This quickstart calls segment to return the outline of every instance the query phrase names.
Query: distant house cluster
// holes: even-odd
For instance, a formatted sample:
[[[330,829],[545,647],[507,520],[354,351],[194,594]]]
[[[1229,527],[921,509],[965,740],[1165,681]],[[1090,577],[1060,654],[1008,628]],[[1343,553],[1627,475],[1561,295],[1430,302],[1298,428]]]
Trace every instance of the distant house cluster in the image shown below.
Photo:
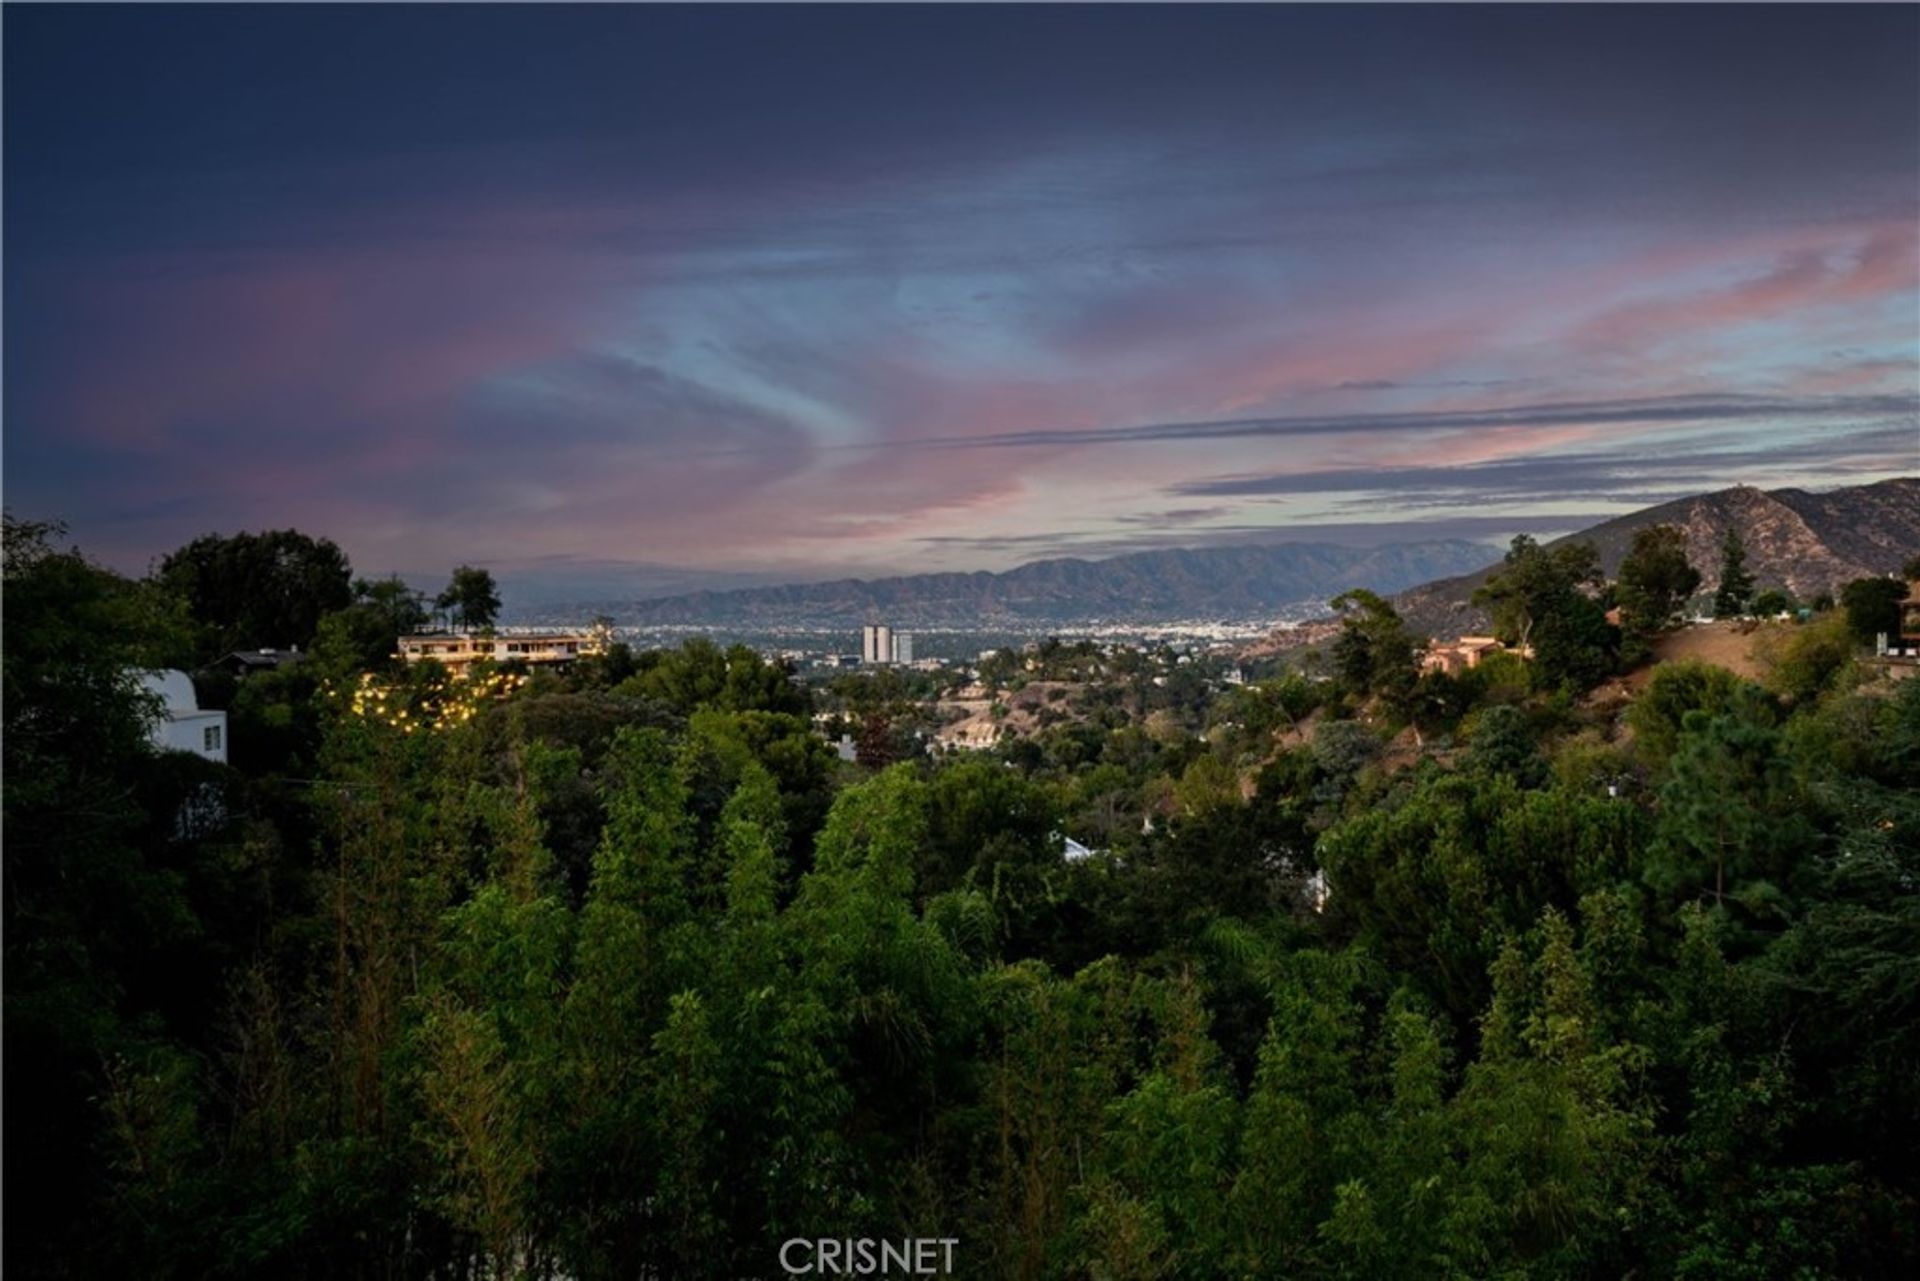
[[[1422,672],[1436,672],[1454,676],[1476,667],[1488,655],[1496,653],[1514,653],[1525,660],[1533,657],[1532,647],[1510,647],[1493,636],[1464,636],[1450,642],[1432,641],[1421,659]]]
[[[399,657],[410,665],[431,659],[440,663],[456,676],[464,675],[474,664],[485,660],[497,663],[518,662],[534,666],[567,664],[600,651],[601,643],[593,634],[552,632],[517,634],[484,635],[455,632],[431,632],[400,637]]]
[[[896,632],[886,624],[869,624],[862,629],[862,663],[868,665],[907,665],[913,662],[913,637],[910,633]]]

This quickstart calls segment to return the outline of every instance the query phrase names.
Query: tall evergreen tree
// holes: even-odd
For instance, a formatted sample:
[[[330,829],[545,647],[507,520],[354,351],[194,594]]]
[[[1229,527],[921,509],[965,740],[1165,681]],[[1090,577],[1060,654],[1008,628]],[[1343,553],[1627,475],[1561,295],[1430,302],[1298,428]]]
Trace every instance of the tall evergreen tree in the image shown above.
[[[1737,617],[1745,612],[1756,588],[1754,578],[1746,567],[1746,551],[1738,526],[1729,525],[1722,543],[1722,558],[1719,573],[1719,583],[1714,599],[1714,611],[1717,618]]]

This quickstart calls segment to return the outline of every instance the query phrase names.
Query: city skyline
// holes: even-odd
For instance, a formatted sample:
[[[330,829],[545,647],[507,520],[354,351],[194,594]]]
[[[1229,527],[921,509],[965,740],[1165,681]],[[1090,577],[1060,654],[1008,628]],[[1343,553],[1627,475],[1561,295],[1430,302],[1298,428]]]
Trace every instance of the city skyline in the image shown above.
[[[724,580],[1005,567],[1026,560],[1271,537],[1367,542],[1573,528],[1683,494],[1735,485],[1830,487],[1913,473],[1920,458],[1920,12],[1900,6],[1358,8],[153,8],[9,8],[6,56],[6,484],[15,515],[66,519],[84,549],[130,571],[202,532],[293,526],[337,540],[362,571],[430,575],[460,561],[555,577],[669,565]]]

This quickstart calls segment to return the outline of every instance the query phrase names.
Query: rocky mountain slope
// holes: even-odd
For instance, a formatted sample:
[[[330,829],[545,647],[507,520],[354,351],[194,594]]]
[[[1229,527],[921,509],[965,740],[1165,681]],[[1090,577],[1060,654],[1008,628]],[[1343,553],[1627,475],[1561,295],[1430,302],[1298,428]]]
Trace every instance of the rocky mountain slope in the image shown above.
[[[1306,607],[1355,585],[1389,593],[1435,577],[1478,568],[1498,553],[1488,545],[1459,539],[1363,548],[1309,542],[1141,552],[1100,560],[1065,558],[1033,562],[1005,572],[945,573],[686,594],[612,605],[605,610],[625,625],[855,626],[871,617],[900,628],[1067,624],[1095,620],[1138,622],[1209,618],[1251,619]]]
[[[1897,571],[1906,558],[1920,552],[1920,478],[1902,478],[1819,493],[1796,489],[1768,491],[1737,487],[1648,508],[1549,543],[1593,542],[1608,575],[1616,573],[1636,530],[1653,525],[1673,525],[1685,530],[1689,559],[1703,576],[1701,591],[1709,595],[1718,585],[1722,541],[1729,526],[1737,526],[1746,546],[1749,567],[1758,587],[1783,587],[1801,600],[1837,590],[1853,578]],[[1485,627],[1484,615],[1471,607],[1470,597],[1496,566],[1429,583],[1401,594],[1395,602],[1416,629],[1437,635],[1461,634]]]

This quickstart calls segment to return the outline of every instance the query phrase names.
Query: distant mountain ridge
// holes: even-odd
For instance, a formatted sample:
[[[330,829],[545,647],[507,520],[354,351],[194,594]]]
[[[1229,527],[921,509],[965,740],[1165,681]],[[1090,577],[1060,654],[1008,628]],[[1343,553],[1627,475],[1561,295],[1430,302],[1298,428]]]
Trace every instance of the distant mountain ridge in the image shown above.
[[[1474,569],[1498,557],[1490,545],[1455,539],[1359,548],[1319,543],[1285,543],[1138,552],[1102,559],[1057,558],[1031,562],[1003,572],[943,573],[690,593],[605,607],[623,625],[699,625],[749,627],[857,626],[871,617],[904,629],[1065,624],[1101,620],[1125,623],[1208,618],[1255,619],[1317,602],[1357,585],[1387,594],[1432,578]]]
[[[1783,587],[1801,601],[1834,591],[1855,578],[1897,572],[1906,558],[1920,551],[1920,478],[1906,477],[1818,493],[1789,488],[1769,491],[1740,486],[1648,508],[1545,544],[1550,547],[1579,542],[1594,543],[1606,574],[1616,574],[1637,530],[1654,525],[1675,525],[1685,532],[1689,560],[1702,575],[1701,592],[1710,593],[1718,587],[1722,543],[1728,527],[1738,527],[1746,549],[1748,568],[1759,588]],[[1497,564],[1467,574],[1438,580],[1401,593],[1394,602],[1415,629],[1435,635],[1457,635],[1485,627],[1485,615],[1470,604],[1471,593],[1485,581]]]

